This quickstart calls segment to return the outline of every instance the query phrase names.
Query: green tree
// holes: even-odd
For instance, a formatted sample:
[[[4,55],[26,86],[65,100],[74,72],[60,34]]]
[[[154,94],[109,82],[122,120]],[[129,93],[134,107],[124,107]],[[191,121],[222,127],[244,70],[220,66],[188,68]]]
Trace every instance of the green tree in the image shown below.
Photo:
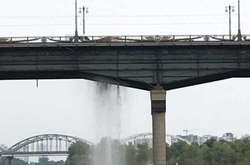
[[[127,165],[136,165],[136,147],[134,145],[130,144],[126,146],[126,150],[125,159],[126,162],[124,163]]]
[[[177,161],[180,164],[184,161],[182,157],[183,157],[183,152],[184,154],[187,150],[188,146],[189,145],[185,142],[180,141],[180,142],[172,144],[168,149],[167,147],[167,154],[169,154],[169,156],[167,156],[167,163],[170,165],[175,165]]]
[[[136,160],[136,164],[139,165],[147,165],[149,160],[149,155],[150,155],[149,151],[148,144],[139,144],[137,145]]]
[[[230,142],[222,141],[216,142],[218,141],[212,140],[211,140],[206,143],[203,145],[207,145],[208,149],[206,151],[202,153],[204,156],[205,165],[212,165],[210,164],[217,165],[235,165],[236,161],[237,161],[237,157],[236,153],[232,147],[231,148]]]
[[[79,142],[72,144],[69,148],[69,154],[67,159],[65,163],[65,165],[90,165],[92,164],[91,153],[91,149],[89,145],[85,143]]]
[[[201,165],[203,162],[203,158],[200,148],[200,146],[196,144],[192,144],[187,147],[185,147],[185,149],[181,156],[180,157],[180,162],[184,162],[181,164],[185,163],[185,165]]]

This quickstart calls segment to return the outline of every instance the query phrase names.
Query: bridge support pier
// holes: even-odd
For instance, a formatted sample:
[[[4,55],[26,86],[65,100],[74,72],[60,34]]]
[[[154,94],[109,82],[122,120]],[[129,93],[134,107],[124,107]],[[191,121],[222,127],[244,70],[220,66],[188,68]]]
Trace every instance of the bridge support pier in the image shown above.
[[[155,87],[152,91],[151,89],[151,103],[152,121],[153,141],[153,165],[166,165],[166,129],[165,122],[166,102],[166,92],[163,88],[159,87]]]

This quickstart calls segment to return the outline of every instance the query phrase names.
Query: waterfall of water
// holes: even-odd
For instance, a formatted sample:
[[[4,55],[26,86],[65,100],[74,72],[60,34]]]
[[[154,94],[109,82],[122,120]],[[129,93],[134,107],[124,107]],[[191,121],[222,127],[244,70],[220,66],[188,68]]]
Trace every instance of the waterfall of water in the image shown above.
[[[97,83],[96,90],[96,107],[95,111],[96,119],[96,133],[99,140],[100,138],[100,142],[95,146],[93,158],[94,158],[94,165],[120,165],[124,164],[123,161],[124,153],[120,144],[121,122],[121,112],[122,114],[121,105],[121,90],[119,86],[114,86],[107,84],[101,83]]]

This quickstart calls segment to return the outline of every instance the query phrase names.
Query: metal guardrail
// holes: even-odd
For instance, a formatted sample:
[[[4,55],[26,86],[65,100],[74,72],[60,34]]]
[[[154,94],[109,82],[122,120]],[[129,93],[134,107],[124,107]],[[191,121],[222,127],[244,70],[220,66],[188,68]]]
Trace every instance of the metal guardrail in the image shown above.
[[[78,37],[72,36],[48,36],[26,37],[0,37],[0,44],[4,44],[29,43],[130,43],[151,42],[206,42],[227,41],[235,42],[242,41],[250,41],[250,35],[243,35],[239,37],[238,35],[228,36],[230,35],[142,35],[140,36],[76,36]]]

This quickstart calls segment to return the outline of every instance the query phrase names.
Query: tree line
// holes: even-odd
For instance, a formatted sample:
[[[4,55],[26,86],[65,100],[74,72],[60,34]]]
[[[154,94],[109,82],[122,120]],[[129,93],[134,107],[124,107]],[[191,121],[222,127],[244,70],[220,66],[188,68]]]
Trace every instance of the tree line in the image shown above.
[[[58,161],[49,160],[49,158],[47,157],[40,157],[38,160],[38,162],[27,162],[23,160],[17,158],[13,158],[11,161],[11,165],[64,165],[65,163],[66,162],[62,160]],[[7,158],[1,157],[0,158],[0,165],[9,165],[9,162]]]
[[[218,141],[214,139],[211,139],[201,145],[195,144],[188,144],[184,142],[179,142],[175,143],[170,146],[166,143],[166,148],[167,152],[166,155],[167,165],[234,165],[250,165],[250,139],[246,138],[230,142],[222,140]],[[118,141],[114,140],[110,140],[107,143],[107,139],[103,139],[100,143],[95,146],[90,146],[87,144],[79,142],[72,145],[69,149],[69,155],[65,163],[67,165],[109,165],[112,161],[111,165],[147,165],[152,164],[152,149],[146,144],[140,144],[136,145],[130,144],[122,144]]]
[[[122,144],[117,140],[112,140],[109,138],[103,138],[97,145],[93,146],[89,146],[88,144],[80,142],[71,145],[69,149],[69,155],[65,163],[65,165],[98,165],[96,164],[105,165],[145,165],[152,161],[152,149],[147,146],[149,145],[145,144],[135,145],[130,144],[128,145]]]
[[[69,154],[65,162],[63,161],[49,161],[48,158],[40,158],[38,162],[34,163],[29,163],[16,159],[12,160],[12,165],[149,165],[153,163],[152,156],[152,148],[146,144],[122,144],[117,140],[113,140],[109,138],[104,138],[99,143],[94,146],[91,146],[87,144],[82,142],[78,142],[73,144],[69,147]],[[213,139],[208,140],[208,141],[201,145],[195,144],[188,144],[184,142],[179,142],[175,143],[170,146],[166,143],[166,148],[167,152],[166,155],[167,165],[250,165],[250,141],[249,137],[244,139],[241,139],[230,142],[222,140],[218,141]],[[6,165],[9,163],[6,161],[0,161],[0,164]]]

